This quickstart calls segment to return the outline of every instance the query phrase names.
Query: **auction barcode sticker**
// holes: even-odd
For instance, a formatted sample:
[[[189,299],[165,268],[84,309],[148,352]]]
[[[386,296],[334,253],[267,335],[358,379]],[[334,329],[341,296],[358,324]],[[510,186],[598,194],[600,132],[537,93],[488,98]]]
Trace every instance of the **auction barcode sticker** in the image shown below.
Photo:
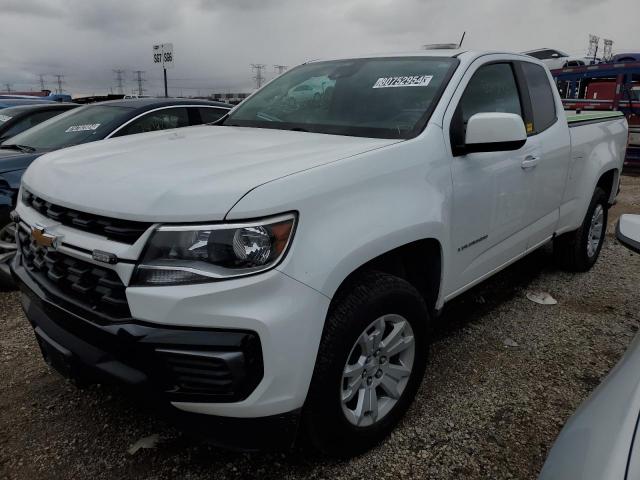
[[[88,131],[95,130],[102,124],[98,123],[93,124],[77,125],[68,127],[65,131],[66,133],[73,132]]]
[[[384,77],[378,78],[372,88],[387,88],[410,87],[424,87],[428,86],[434,75],[414,75],[412,76]]]

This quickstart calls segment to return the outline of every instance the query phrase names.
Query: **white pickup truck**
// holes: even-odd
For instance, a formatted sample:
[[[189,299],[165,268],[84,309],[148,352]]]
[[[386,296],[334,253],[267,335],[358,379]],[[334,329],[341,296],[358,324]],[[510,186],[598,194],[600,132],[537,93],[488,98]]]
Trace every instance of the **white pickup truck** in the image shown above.
[[[284,446],[303,434],[315,447],[332,454],[349,455],[368,449],[387,435],[411,404],[427,367],[429,321],[449,300],[551,240],[559,260],[568,270],[585,271],[595,263],[604,240],[608,209],[616,197],[627,139],[627,120],[615,113],[600,117],[575,117],[568,122],[548,70],[537,60],[525,55],[447,50],[310,62],[288,71],[251,96],[217,124],[141,135],[70,148],[41,156],[25,173],[15,218],[19,223],[19,248],[12,268],[22,290],[23,305],[46,359],[62,372],[85,378],[113,378],[139,386],[205,426],[219,442],[249,448]],[[304,99],[288,96],[298,84],[315,85],[322,94]]]

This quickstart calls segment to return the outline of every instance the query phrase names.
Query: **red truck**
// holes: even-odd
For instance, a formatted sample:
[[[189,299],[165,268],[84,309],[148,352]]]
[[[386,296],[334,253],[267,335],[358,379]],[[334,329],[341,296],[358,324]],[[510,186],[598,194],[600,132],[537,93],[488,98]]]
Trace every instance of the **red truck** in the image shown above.
[[[624,165],[640,167],[640,62],[611,63],[551,70],[563,101],[565,111],[607,111],[618,110],[623,112],[627,118],[629,125],[629,145]]]

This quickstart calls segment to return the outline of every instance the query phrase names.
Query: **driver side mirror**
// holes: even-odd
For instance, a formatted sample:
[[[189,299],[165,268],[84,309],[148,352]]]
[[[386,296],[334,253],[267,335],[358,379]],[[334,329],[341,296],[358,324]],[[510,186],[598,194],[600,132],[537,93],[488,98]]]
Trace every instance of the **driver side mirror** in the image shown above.
[[[490,113],[479,113],[475,114],[469,119],[467,124],[464,145],[462,148],[465,154],[479,152],[512,151],[520,149],[526,143],[527,135],[524,123],[522,119],[519,115],[508,113],[492,112]]]
[[[559,54],[557,53],[553,53],[551,56],[551,58],[559,58]]]
[[[616,228],[616,237],[619,242],[629,249],[640,254],[640,215],[622,214],[619,219]]]

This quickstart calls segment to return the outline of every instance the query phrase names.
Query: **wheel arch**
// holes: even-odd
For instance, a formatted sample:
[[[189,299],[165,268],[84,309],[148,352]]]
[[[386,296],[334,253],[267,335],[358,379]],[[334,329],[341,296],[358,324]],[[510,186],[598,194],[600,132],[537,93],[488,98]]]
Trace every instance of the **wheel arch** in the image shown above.
[[[421,293],[431,313],[435,310],[440,292],[442,282],[443,262],[443,252],[441,242],[434,238],[424,238],[405,244],[383,253],[363,263],[345,277],[338,286],[332,298],[331,305],[335,305],[352,286],[363,272],[370,271],[378,271],[399,277],[407,281]]]
[[[600,176],[597,182],[596,187],[600,187],[604,190],[606,197],[610,205],[613,203],[618,192],[619,171],[617,168],[613,168],[603,172]]]

